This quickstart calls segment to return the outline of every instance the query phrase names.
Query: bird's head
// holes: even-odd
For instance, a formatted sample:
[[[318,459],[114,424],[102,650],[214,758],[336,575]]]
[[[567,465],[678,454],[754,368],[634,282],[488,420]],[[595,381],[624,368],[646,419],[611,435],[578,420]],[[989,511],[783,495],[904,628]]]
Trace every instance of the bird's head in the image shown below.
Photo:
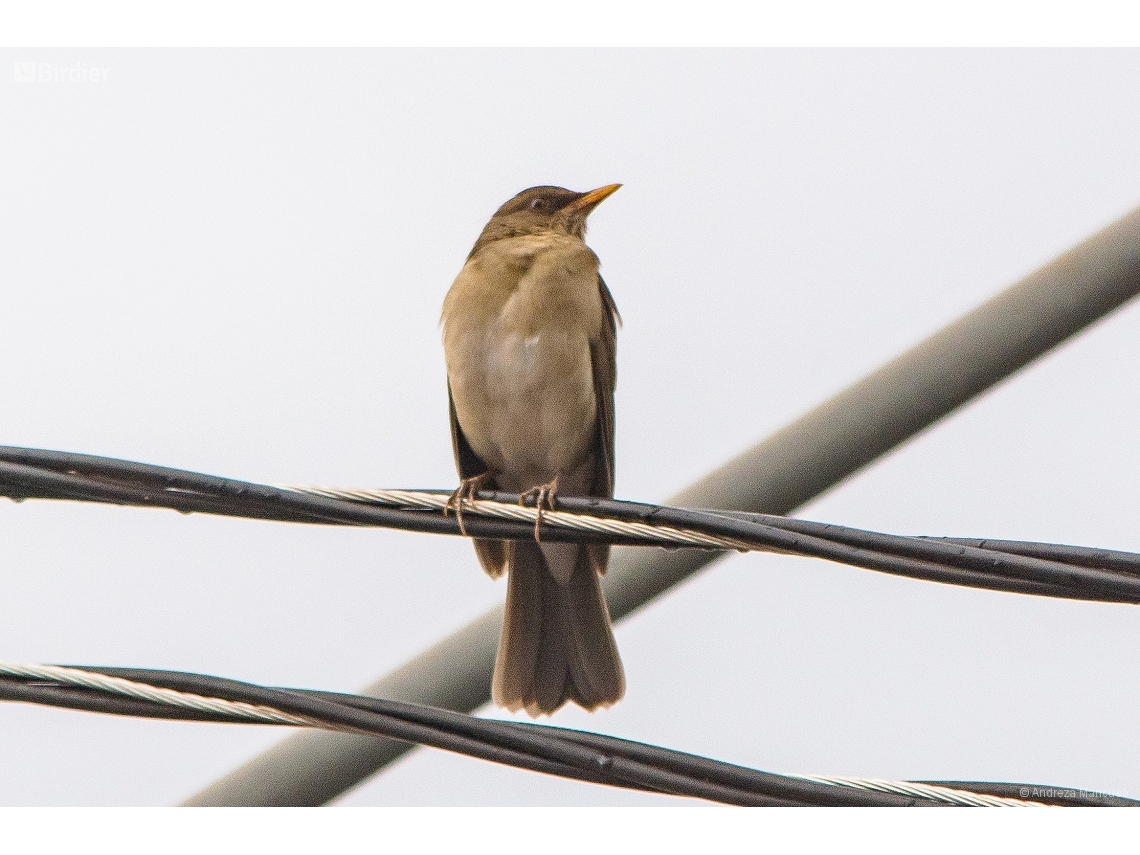
[[[581,237],[585,234],[585,221],[590,212],[602,201],[623,185],[611,184],[584,193],[553,186],[537,186],[522,191],[499,208],[485,227],[471,252],[472,256],[483,246],[496,240],[523,235],[548,233],[552,232]]]

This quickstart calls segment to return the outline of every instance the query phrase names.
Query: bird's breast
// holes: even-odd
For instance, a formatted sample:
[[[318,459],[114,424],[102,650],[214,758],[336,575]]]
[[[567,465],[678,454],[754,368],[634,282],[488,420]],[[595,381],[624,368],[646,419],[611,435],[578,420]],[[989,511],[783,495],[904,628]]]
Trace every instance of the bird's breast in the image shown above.
[[[570,472],[588,455],[595,431],[596,410],[590,343],[600,333],[603,309],[598,288],[596,257],[578,240],[575,246],[504,246],[470,261],[453,286],[444,307],[444,344],[450,388],[460,426],[476,454],[497,474],[503,489],[524,490]]]

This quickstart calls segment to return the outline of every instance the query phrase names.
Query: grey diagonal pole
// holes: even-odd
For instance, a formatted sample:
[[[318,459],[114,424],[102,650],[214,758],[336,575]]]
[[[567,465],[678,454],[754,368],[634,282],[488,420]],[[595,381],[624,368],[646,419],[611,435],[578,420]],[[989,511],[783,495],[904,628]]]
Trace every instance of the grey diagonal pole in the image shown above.
[[[668,504],[786,514],[853,473],[1140,293],[1140,208],[925,340],[668,500]],[[314,805],[328,802],[405,753],[412,746],[387,739],[302,730],[189,798],[190,805]],[[487,701],[502,612],[501,607],[487,613],[362,691],[367,694],[472,712]],[[626,548],[617,550],[604,586],[614,619],[620,619],[722,555],[702,550],[665,551]]]

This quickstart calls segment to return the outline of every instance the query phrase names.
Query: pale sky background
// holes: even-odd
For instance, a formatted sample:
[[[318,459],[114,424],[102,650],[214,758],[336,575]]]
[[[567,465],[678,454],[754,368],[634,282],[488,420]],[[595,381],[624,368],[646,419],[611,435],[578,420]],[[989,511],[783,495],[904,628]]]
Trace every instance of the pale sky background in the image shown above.
[[[582,190],[617,181],[626,186],[593,214],[589,238],[626,322],[618,337],[617,496],[658,502],[1140,203],[1140,51],[562,51],[18,50],[0,51],[0,443],[101,454],[259,481],[394,487],[454,486],[437,315],[445,292],[488,215],[519,189],[548,182]],[[1071,602],[939,586],[806,559],[751,554],[721,562],[617,626],[629,693],[614,709],[591,716],[569,708],[553,720],[778,772],[1045,782],[1139,797],[1140,612],[1127,606]],[[271,684],[354,691],[502,599],[463,540],[375,530],[323,528],[68,503],[0,503],[0,659],[182,669]],[[802,516],[899,533],[1021,538],[1140,550],[1140,403],[1140,305],[1129,306],[803,510]],[[0,706],[0,805],[173,804],[283,736],[281,729],[132,720],[13,704]],[[344,796],[342,804],[656,804],[677,800],[558,780],[424,749]],[[14,83],[14,61],[109,69],[105,83]]]

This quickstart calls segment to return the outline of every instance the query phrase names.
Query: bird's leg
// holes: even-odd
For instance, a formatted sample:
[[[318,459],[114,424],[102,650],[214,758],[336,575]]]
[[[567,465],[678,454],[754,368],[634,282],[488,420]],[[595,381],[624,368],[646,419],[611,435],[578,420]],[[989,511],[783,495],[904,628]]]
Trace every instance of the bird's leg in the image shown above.
[[[462,480],[457,490],[453,492],[445,504],[443,510],[445,518],[449,508],[454,508],[461,534],[467,536],[463,520],[463,501],[470,502],[474,500],[477,493],[486,482],[493,480],[494,474],[488,470],[482,473]]]
[[[558,479],[557,474],[552,481],[544,485],[534,487],[520,495],[519,501],[520,505],[525,505],[526,500],[533,498],[537,512],[535,524],[535,540],[540,543],[540,525],[543,519],[543,510],[544,504],[549,511],[555,511],[554,501],[557,495]]]

